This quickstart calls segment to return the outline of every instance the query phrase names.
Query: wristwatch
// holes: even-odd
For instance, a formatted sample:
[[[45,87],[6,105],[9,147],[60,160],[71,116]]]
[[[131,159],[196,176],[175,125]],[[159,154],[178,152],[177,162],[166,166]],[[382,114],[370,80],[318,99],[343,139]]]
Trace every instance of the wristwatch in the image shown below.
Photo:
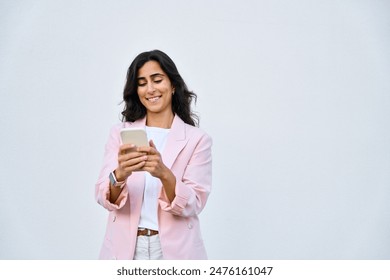
[[[116,187],[123,188],[125,184],[125,181],[120,181],[118,182],[115,176],[115,174],[113,170],[111,173],[110,171],[109,178],[110,182],[112,186]]]

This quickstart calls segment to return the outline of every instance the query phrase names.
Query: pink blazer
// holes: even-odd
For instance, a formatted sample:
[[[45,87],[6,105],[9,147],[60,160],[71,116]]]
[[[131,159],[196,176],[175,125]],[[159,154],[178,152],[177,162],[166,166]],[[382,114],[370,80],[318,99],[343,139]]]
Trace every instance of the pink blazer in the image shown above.
[[[162,157],[164,164],[176,175],[176,198],[170,203],[161,185],[159,185],[158,212],[159,231],[162,250],[164,259],[208,259],[201,235],[198,216],[204,207],[211,189],[212,167],[212,160],[211,153],[212,139],[200,129],[184,123],[179,117],[175,116]],[[119,134],[121,127],[144,127],[146,118],[132,123],[128,122],[118,124],[112,128],[105,150],[104,163],[95,187],[95,195],[97,202],[109,211],[106,231],[99,259],[133,259],[135,248],[144,188],[144,172],[134,172],[127,180],[126,185],[117,200],[114,204],[109,202],[109,173],[117,167],[118,150],[121,143]]]

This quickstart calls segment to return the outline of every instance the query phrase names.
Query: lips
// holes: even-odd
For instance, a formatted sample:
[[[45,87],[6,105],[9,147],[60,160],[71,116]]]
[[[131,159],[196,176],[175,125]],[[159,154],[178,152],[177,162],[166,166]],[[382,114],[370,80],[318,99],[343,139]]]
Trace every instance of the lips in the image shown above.
[[[155,103],[162,97],[160,96],[156,96],[154,97],[146,98],[149,102],[154,103]]]

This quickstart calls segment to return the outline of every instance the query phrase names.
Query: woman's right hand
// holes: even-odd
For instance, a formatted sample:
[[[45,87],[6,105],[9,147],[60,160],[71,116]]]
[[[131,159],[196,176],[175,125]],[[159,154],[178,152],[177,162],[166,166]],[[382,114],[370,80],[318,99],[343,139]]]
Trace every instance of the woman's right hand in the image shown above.
[[[115,175],[118,181],[124,181],[131,175],[133,171],[139,171],[145,164],[147,157],[145,152],[138,152],[138,148],[132,144],[125,144],[120,146],[118,154],[118,166],[115,171]]]

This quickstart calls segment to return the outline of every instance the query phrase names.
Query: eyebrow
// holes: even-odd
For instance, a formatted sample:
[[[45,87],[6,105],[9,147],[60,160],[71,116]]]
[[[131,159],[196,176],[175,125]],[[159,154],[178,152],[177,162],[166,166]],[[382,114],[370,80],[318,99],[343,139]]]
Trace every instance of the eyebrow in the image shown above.
[[[152,78],[159,76],[166,76],[164,74],[160,73],[156,73],[149,76]],[[145,79],[145,77],[138,77],[137,80]]]

